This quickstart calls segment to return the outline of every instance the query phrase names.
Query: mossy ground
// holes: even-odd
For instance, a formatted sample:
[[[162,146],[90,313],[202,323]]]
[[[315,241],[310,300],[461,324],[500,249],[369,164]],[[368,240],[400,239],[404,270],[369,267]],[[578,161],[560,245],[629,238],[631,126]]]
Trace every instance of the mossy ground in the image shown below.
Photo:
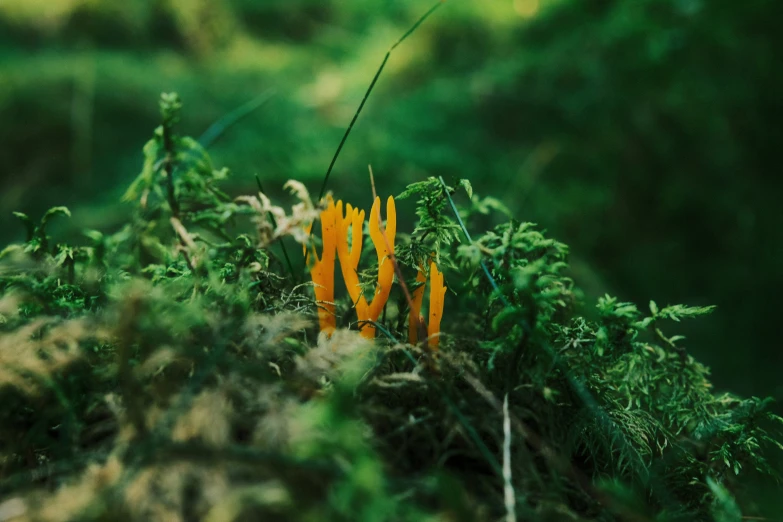
[[[294,204],[285,210],[260,194],[233,200],[219,190],[227,171],[216,169],[200,143],[175,133],[180,104],[175,95],[162,98],[163,122],[145,148],[145,167],[123,198],[133,209],[131,222],[113,233],[88,232],[82,245],[66,245],[47,234],[48,221],[69,212],[55,207],[39,221],[19,214],[27,229],[27,241],[3,249],[0,270],[0,520],[208,520],[355,520],[359,521],[490,520],[737,520],[757,509],[742,489],[744,478],[760,473],[777,478],[767,459],[781,448],[781,420],[766,411],[768,401],[713,394],[707,371],[668,330],[675,322],[711,312],[709,308],[649,304],[649,312],[608,296],[588,305],[568,273],[568,248],[529,224],[510,219],[499,201],[474,195],[469,182],[431,178],[412,185],[399,197],[401,211],[417,215],[416,229],[399,232],[396,259],[404,280],[413,281],[422,259],[434,252],[449,286],[439,351],[407,344],[407,302],[397,283],[372,341],[359,337],[348,299],[337,298],[338,330],[330,337],[318,333],[315,302],[299,243],[316,240],[302,231],[319,213],[303,185],[294,183]],[[464,232],[494,213],[496,225],[468,240]],[[371,280],[378,266],[365,266]]]

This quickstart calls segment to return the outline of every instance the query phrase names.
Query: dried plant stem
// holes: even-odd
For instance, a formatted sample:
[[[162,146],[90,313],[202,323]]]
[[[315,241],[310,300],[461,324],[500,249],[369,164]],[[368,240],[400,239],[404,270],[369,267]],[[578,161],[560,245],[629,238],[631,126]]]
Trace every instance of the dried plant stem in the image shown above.
[[[281,247],[288,269],[293,281],[297,284],[300,282],[297,273],[294,269],[293,264],[290,258],[285,244],[281,237],[280,243]],[[276,230],[278,226],[277,221],[271,211],[267,211],[267,216],[269,217],[272,224]],[[260,193],[265,193],[264,191],[259,177],[256,174],[255,179]]]
[[[508,393],[504,396],[503,409],[503,430],[504,434],[503,451],[503,468],[504,490],[504,500],[506,511],[506,522],[516,522],[515,495],[512,481],[511,460],[511,431],[508,402]]]

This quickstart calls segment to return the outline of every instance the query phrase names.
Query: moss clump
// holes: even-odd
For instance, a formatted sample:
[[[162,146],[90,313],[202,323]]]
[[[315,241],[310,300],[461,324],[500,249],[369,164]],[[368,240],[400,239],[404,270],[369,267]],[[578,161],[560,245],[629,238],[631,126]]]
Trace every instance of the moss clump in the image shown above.
[[[163,123],[145,149],[144,169],[125,194],[133,213],[126,227],[110,234],[90,231],[83,246],[55,243],[46,230],[49,218],[67,211],[53,208],[38,224],[24,215],[28,241],[3,249],[0,262],[0,520],[303,520],[420,521],[433,520],[571,520],[737,520],[746,507],[734,497],[744,476],[757,472],[776,475],[767,460],[770,450],[780,447],[780,420],[766,411],[767,401],[712,393],[706,368],[689,356],[679,337],[666,334],[667,324],[710,312],[709,308],[649,305],[649,313],[610,297],[599,300],[596,312],[587,319],[578,289],[567,275],[567,246],[546,237],[531,224],[508,220],[472,240],[463,238],[463,222],[501,206],[493,199],[479,199],[464,179],[454,188],[434,178],[410,186],[398,199],[417,198],[417,225],[395,247],[398,275],[372,341],[359,335],[348,299],[335,303],[337,329],[329,336],[318,333],[314,294],[298,251],[317,240],[305,231],[322,210],[299,183],[290,184],[296,203],[287,211],[262,195],[232,199],[218,189],[227,172],[215,169],[201,145],[173,132],[180,104],[175,95],[163,96]],[[432,261],[445,276],[448,288],[439,349],[409,344],[408,303],[402,280],[415,292],[419,269]],[[459,209],[452,197],[468,202]]]

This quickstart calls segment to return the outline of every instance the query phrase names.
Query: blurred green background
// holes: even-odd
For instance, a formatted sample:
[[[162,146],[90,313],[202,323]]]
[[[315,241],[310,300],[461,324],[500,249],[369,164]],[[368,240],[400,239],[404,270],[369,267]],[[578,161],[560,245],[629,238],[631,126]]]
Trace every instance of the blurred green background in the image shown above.
[[[644,306],[651,298],[662,304],[719,305],[712,317],[677,326],[692,353],[713,368],[716,385],[721,389],[783,398],[783,349],[777,332],[783,276],[779,270],[783,247],[783,185],[778,152],[783,143],[782,3],[778,0],[451,0],[395,50],[337,164],[330,188],[350,201],[370,200],[367,164],[374,166],[379,192],[398,194],[407,183],[432,175],[470,179],[479,193],[500,198],[519,219],[537,222],[571,247],[575,276],[589,298],[608,292]],[[10,214],[15,209],[37,215],[50,205],[67,204],[75,213],[64,232],[118,226],[127,214],[118,197],[142,166],[141,148],[159,121],[157,101],[161,91],[179,91],[185,105],[181,132],[197,137],[229,112],[255,99],[259,107],[220,136],[210,149],[216,164],[232,169],[231,193],[254,192],[256,173],[273,193],[289,178],[301,179],[316,193],[332,154],[388,47],[433,4],[425,0],[2,0],[0,14],[0,238],[10,241],[23,233]]]

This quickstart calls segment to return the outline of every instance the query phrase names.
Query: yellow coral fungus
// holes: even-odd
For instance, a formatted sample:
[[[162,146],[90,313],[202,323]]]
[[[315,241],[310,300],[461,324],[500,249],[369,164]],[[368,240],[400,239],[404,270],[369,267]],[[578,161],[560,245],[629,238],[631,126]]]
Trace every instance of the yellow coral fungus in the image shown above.
[[[312,254],[315,260],[311,268],[311,275],[315,285],[316,297],[319,304],[319,319],[321,330],[331,333],[336,327],[334,312],[334,265],[335,253],[339,259],[343,278],[360,322],[362,336],[369,338],[375,337],[375,327],[372,323],[377,321],[388,299],[394,277],[394,265],[392,260],[396,230],[396,211],[393,196],[387,199],[387,222],[385,228],[381,231],[380,206],[380,198],[375,198],[370,217],[370,235],[375,247],[379,263],[378,279],[376,289],[370,302],[362,295],[358,273],[358,267],[362,247],[365,212],[346,204],[344,215],[342,200],[335,203],[329,198],[327,207],[321,214],[321,220],[323,243],[323,251],[320,260],[313,248]],[[350,247],[348,242],[349,227],[351,235]],[[306,253],[309,261],[310,253]]]
[[[413,291],[412,298],[412,307],[409,313],[409,342],[415,345],[419,340],[419,332],[426,330],[428,337],[428,344],[431,349],[437,350],[439,345],[440,325],[442,319],[445,296],[447,289],[444,285],[443,273],[439,272],[435,263],[430,260],[430,290],[429,313],[429,326],[426,325],[420,313],[425,289],[424,283]],[[426,282],[426,277],[423,266],[420,265],[416,280],[422,283]]]
[[[375,327],[370,323],[377,321],[390,293],[394,275],[394,267],[390,258],[394,251],[394,243],[396,231],[396,213],[393,197],[387,199],[387,222],[385,230],[381,233],[380,214],[380,198],[375,198],[370,217],[370,235],[375,247],[379,262],[379,270],[377,287],[371,302],[362,295],[357,271],[362,244],[363,225],[365,213],[346,203],[346,212],[343,217],[341,202],[337,204],[339,215],[337,219],[337,251],[344,280],[356,310],[358,320],[362,323],[361,330],[362,335],[367,338],[375,338]],[[348,246],[348,231],[351,227],[351,247]]]
[[[385,229],[381,232],[380,221],[380,198],[376,196],[371,212],[369,224],[370,236],[374,244],[379,262],[378,283],[370,307],[370,315],[373,321],[377,321],[380,314],[389,297],[394,276],[394,266],[391,257],[394,253],[394,243],[396,231],[396,210],[393,197],[389,196],[387,203],[387,220]]]
[[[421,283],[423,283],[412,292],[412,306],[409,312],[409,343],[413,345],[417,343],[419,335],[420,327],[425,326],[423,318],[420,313],[425,290],[426,278],[422,267],[421,266],[417,274],[416,281]]]
[[[315,289],[316,301],[319,305],[318,312],[320,330],[330,335],[336,327],[334,296],[334,266],[337,244],[338,211],[333,200],[328,198],[327,208],[320,213],[321,228],[323,247],[320,259],[314,246],[312,252],[306,253],[308,266],[310,262],[310,254],[314,259],[310,270]]]
[[[346,204],[346,210],[344,218],[342,212],[342,201],[338,201],[337,207],[338,211],[337,223],[338,227],[337,240],[337,250],[344,281],[355,308],[358,320],[363,324],[360,329],[363,337],[368,338],[374,337],[375,331],[373,326],[365,322],[370,320],[367,301],[362,294],[358,274],[358,265],[361,253],[363,238],[363,227],[365,214],[364,210],[353,208],[350,204]],[[348,240],[348,231],[351,227],[351,244],[349,249]]]
[[[349,294],[354,304],[358,302],[361,296],[358,274],[358,265],[362,248],[363,234],[363,227],[365,215],[364,210],[353,208],[350,204],[346,204],[345,218],[342,213],[342,201],[338,201],[337,206],[338,215],[337,220],[337,248],[342,274]],[[349,251],[348,239],[348,231],[351,227],[351,246]]]
[[[430,294],[429,323],[428,327],[429,345],[433,350],[437,350],[439,345],[440,329],[440,325],[443,313],[445,296],[447,289],[444,285],[444,281],[443,274],[439,272],[434,262],[430,263]]]

